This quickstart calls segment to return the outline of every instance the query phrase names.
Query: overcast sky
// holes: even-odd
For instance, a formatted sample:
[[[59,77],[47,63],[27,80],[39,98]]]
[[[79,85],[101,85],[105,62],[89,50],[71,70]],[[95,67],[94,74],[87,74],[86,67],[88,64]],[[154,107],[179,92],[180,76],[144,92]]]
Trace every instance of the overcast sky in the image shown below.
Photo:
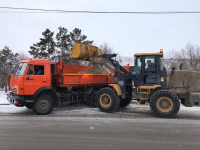
[[[134,53],[143,52],[158,52],[161,48],[164,49],[164,54],[174,50],[179,50],[184,47],[189,42],[195,45],[200,45],[200,14],[165,14],[161,15],[133,14],[96,14],[62,13],[16,13],[4,12],[9,11],[16,12],[17,10],[0,9],[0,49],[3,49],[5,45],[7,46],[15,52],[28,52],[32,44],[38,42],[42,36],[42,32],[47,28],[57,33],[59,25],[60,26],[64,27],[71,31],[75,28],[80,28],[83,34],[87,35],[88,40],[94,40],[94,43],[98,46],[106,42],[113,48],[115,53],[118,53],[122,56],[128,56],[132,57]],[[10,7],[50,9],[56,9],[80,11],[80,10],[91,11],[200,11],[200,0],[0,0],[0,7]],[[19,12],[26,12],[23,10],[19,10]]]

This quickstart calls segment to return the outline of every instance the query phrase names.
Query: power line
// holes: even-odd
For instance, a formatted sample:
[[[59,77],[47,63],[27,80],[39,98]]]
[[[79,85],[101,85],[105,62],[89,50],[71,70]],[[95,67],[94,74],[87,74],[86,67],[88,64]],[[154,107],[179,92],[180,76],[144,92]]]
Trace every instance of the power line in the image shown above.
[[[44,13],[45,14],[50,13],[54,13],[58,14],[61,13],[65,13],[63,12],[33,12],[29,11],[29,12],[15,11],[0,11],[0,13],[36,13],[34,14],[39,13]]]
[[[40,9],[24,8],[7,7],[0,7],[0,9],[7,9],[18,10],[35,11],[40,11],[38,12],[23,12],[13,11],[10,13],[43,13],[41,12],[50,13],[97,13],[101,14],[99,13],[106,14],[199,14],[200,12],[200,11],[154,11],[150,12],[140,11],[142,12],[138,11],[131,11],[127,12],[121,11],[110,11],[112,12],[106,11],[77,11],[61,10],[54,10]],[[8,11],[0,11],[1,12],[10,12]]]

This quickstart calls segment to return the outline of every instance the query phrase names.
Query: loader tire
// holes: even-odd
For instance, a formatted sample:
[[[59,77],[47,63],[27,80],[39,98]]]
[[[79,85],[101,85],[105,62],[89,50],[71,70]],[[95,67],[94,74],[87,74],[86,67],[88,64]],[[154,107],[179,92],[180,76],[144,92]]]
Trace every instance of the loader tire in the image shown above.
[[[150,107],[152,111],[156,116],[156,117],[163,118],[171,118],[175,116],[178,112],[180,108],[180,103],[178,97],[172,92],[168,90],[161,90],[156,92],[152,95],[152,96],[150,100]]]
[[[131,103],[132,99],[132,86],[127,86],[126,89],[126,99],[122,99],[121,97],[121,99],[119,107],[123,108],[127,106]]]
[[[121,99],[119,107],[123,108],[127,106],[131,103],[132,99]]]
[[[51,97],[48,95],[42,95],[38,97],[33,106],[33,111],[38,115],[45,115],[50,113],[53,109],[54,103],[52,97]]]
[[[96,97],[97,104],[99,109],[104,112],[111,113],[113,112],[119,107],[120,99],[115,90],[111,88],[107,87],[105,88],[103,88],[98,91]]]
[[[119,107],[123,108],[127,106],[131,103],[132,99],[132,92],[129,92],[126,96],[128,97],[125,99],[121,99]]]

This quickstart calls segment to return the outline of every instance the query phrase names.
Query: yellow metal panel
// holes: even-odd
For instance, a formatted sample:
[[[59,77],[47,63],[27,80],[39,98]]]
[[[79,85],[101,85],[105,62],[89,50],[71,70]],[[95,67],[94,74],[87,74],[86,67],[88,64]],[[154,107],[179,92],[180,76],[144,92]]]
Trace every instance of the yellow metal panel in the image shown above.
[[[109,84],[109,86],[113,87],[117,93],[119,97],[121,94],[122,96],[122,92],[121,89],[118,84]]]
[[[133,55],[136,56],[143,56],[146,55],[144,56],[148,55],[146,56],[153,55],[158,55],[163,56],[163,53],[137,53]]]
[[[140,89],[155,89],[159,87],[161,87],[161,85],[155,85],[153,86],[139,86]]]

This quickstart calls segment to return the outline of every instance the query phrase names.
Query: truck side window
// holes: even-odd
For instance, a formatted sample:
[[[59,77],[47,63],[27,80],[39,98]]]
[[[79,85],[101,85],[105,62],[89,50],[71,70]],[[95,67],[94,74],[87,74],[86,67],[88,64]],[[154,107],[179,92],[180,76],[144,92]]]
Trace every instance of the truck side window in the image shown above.
[[[35,65],[34,68],[34,75],[44,75],[44,66],[39,65]]]

